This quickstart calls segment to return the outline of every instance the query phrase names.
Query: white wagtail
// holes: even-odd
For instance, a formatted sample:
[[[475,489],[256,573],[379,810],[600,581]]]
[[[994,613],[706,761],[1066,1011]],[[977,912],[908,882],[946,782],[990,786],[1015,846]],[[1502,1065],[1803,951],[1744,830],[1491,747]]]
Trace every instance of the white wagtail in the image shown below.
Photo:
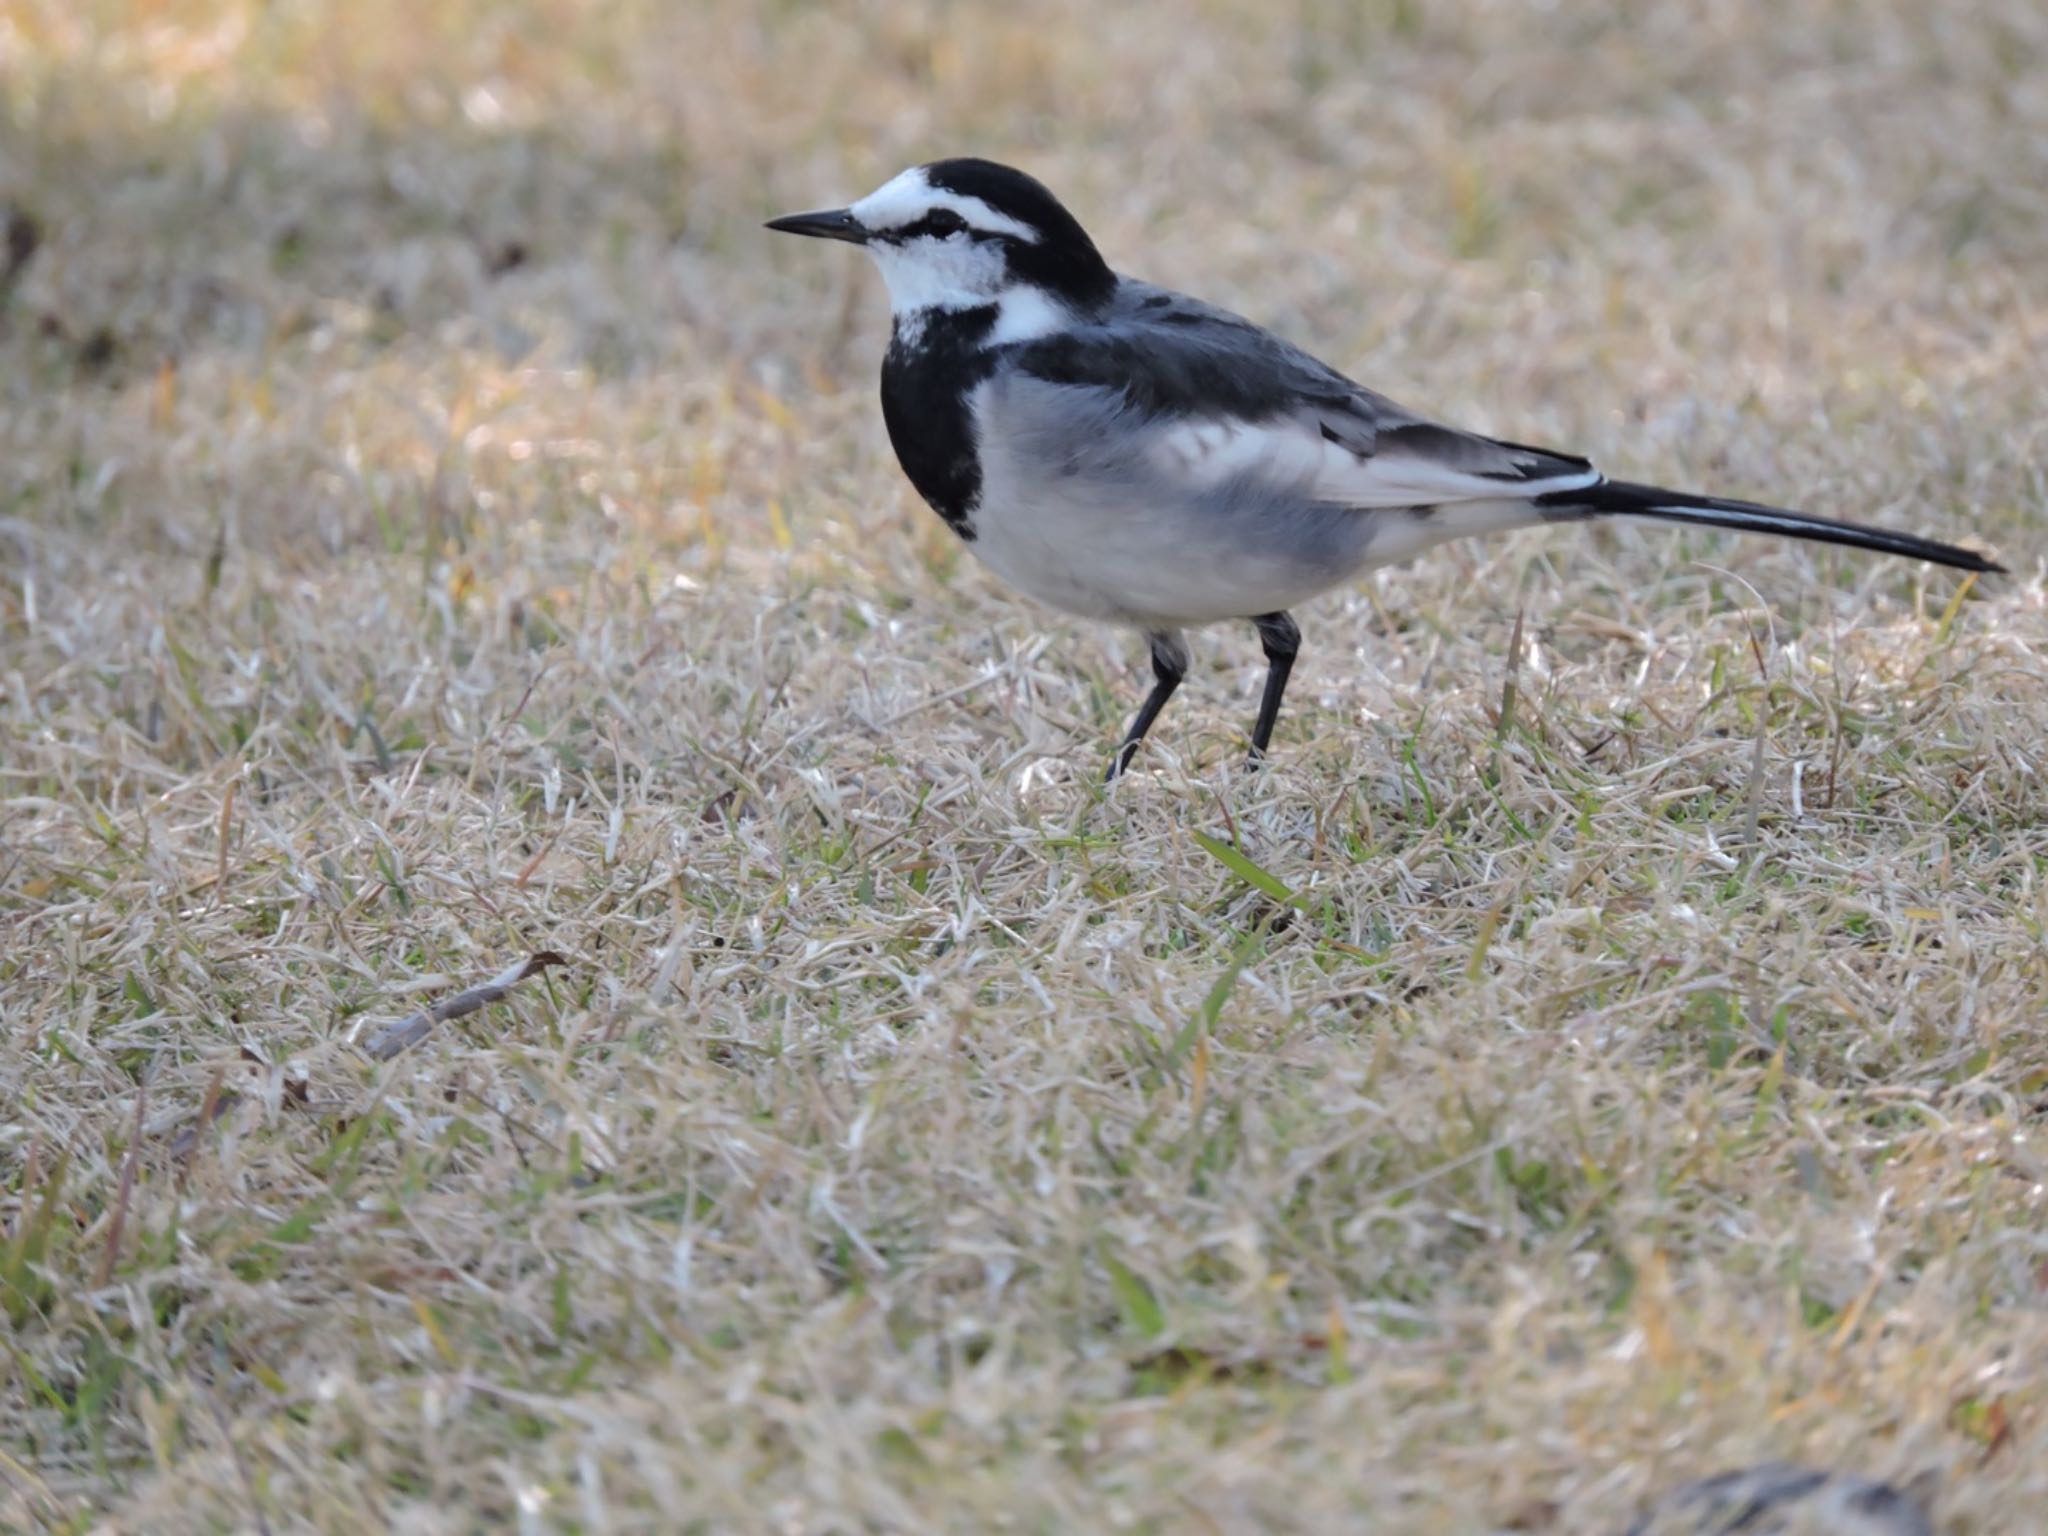
[[[1037,179],[997,163],[963,157],[910,168],[849,208],[778,217],[767,228],[864,245],[882,272],[895,317],[880,384],[885,423],[901,465],[918,492],[985,563],[1008,581],[1057,609],[1138,627],[1147,637],[1155,680],[1108,769],[1116,778],[1181,681],[1189,662],[1183,629],[1224,620],[1249,620],[1259,632],[1269,669],[1250,747],[1253,762],[1265,756],[1301,635],[1287,609],[1360,573],[1457,537],[1612,515],[1770,533],[1893,553],[1984,573],[2003,568],[1967,548],[1773,507],[1609,480],[1585,459],[1459,431],[1414,414],[1237,315],[1112,271],[1077,221]]]

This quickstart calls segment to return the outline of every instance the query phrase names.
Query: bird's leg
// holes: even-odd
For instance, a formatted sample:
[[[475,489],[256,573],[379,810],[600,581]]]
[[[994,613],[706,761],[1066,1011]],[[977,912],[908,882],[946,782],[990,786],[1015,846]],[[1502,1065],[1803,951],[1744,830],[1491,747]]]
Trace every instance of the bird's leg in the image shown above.
[[[1277,719],[1290,673],[1300,647],[1301,635],[1295,622],[1287,612],[1274,612],[1254,619],[1269,666],[1249,753],[1248,766],[1256,767],[1265,757]]]
[[[1137,747],[1183,679],[1190,655],[1179,631],[1157,631],[1147,635],[1155,681],[1110,764],[1104,782],[1114,781],[1124,770]]]

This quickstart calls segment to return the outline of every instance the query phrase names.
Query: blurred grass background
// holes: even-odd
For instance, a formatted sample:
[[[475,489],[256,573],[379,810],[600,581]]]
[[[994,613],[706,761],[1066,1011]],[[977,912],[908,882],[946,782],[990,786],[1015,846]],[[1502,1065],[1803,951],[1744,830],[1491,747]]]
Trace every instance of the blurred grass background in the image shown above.
[[[1889,1475],[1934,1468],[1952,1530],[2029,1532],[2043,1503],[2043,841],[2040,539],[2048,248],[2048,15],[2032,0],[1549,4],[1448,0],[776,4],[445,0],[12,0],[0,14],[0,1091],[0,1527],[28,1530],[1608,1530],[1673,1479],[1785,1451]],[[1415,406],[1650,477],[1982,542],[2017,572],[1989,589],[1907,565],[1660,530],[1537,535],[1437,555],[1317,604],[1273,775],[1233,773],[1260,668],[1249,637],[1217,631],[1142,775],[1106,804],[1092,787],[1141,676],[1136,644],[1005,598],[899,482],[872,397],[887,312],[864,262],[762,235],[762,217],[854,197],[910,162],[955,152],[1020,162],[1059,190],[1119,266],[1244,310]],[[364,1064],[351,1034],[543,947],[572,964],[386,1069]]]

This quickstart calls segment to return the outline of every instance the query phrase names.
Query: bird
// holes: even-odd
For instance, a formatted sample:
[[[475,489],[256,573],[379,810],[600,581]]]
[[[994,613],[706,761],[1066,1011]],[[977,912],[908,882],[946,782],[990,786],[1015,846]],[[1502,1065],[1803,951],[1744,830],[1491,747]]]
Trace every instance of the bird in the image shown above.
[[[1054,609],[1139,630],[1146,642],[1154,680],[1106,768],[1109,781],[1124,771],[1189,669],[1188,629],[1237,620],[1254,625],[1268,664],[1247,761],[1264,762],[1303,637],[1291,609],[1373,568],[1401,562],[1450,539],[1615,516],[1778,535],[1888,553],[1987,574],[2004,568],[1971,548],[1764,504],[1609,479],[1586,458],[1464,431],[1409,410],[1238,314],[1113,270],[1078,219],[1034,176],[991,160],[962,156],[913,165],[849,206],[771,218],[767,230],[860,245],[877,264],[893,311],[880,388],[884,425],[903,472],[926,503],[998,578]]]

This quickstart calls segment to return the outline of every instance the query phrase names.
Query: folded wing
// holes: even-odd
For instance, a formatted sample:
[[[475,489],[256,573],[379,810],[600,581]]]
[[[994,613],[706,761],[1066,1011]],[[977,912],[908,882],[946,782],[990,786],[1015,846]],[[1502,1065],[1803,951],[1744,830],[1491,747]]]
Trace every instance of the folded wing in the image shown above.
[[[1215,491],[1235,482],[1363,510],[1521,499],[1595,486],[1603,477],[1583,459],[1466,433],[1421,418],[1236,316],[1147,285],[1127,283],[1116,311],[1101,324],[1079,327],[1023,346],[1016,364],[1021,371],[1044,382],[1111,392],[1121,399],[1123,429],[1140,431],[1153,470],[1192,493]]]

